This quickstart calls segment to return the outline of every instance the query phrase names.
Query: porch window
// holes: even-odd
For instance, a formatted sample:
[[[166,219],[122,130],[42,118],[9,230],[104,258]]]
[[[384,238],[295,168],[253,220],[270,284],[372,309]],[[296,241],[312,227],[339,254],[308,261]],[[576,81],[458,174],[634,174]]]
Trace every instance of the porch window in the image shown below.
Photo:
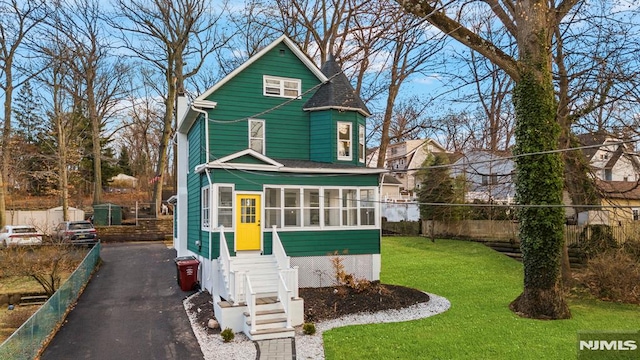
[[[375,225],[375,191],[372,189],[367,189],[365,190],[360,190],[360,225]]]
[[[357,191],[353,189],[347,190],[342,190],[342,224],[345,226],[357,226]]]
[[[301,92],[301,79],[284,78],[264,75],[263,78],[263,95],[266,96],[280,97],[291,98],[296,98],[300,96]]]
[[[201,228],[207,231],[210,227],[210,187],[207,186],[201,189]]]
[[[632,208],[632,217],[633,221],[640,221],[640,208]]]
[[[282,205],[281,196],[281,189],[277,188],[265,188],[265,227],[270,228],[275,225],[279,228],[283,227],[282,226],[281,217],[281,203]]]
[[[303,187],[284,186],[282,187],[275,186],[264,188],[265,230],[275,225],[280,229],[325,228],[331,228],[345,226],[353,227],[362,226],[375,226],[377,222],[377,188],[371,187],[362,188],[354,187],[345,188]]]
[[[361,125],[359,125],[358,140],[358,158],[360,163],[364,163],[365,161],[366,150],[365,147],[365,126]]]
[[[219,186],[218,191],[217,198],[218,226],[223,226],[229,228],[231,228],[233,224],[232,222],[233,218],[233,188],[230,186]]]
[[[324,226],[340,226],[340,193],[339,189],[324,189]]]
[[[294,226],[295,227],[300,226],[300,215],[301,211],[300,204],[300,189],[284,189],[284,227]]]
[[[265,124],[264,120],[260,120],[250,119],[248,123],[249,129],[249,148],[261,154],[265,154]]]
[[[304,189],[303,197],[304,199],[304,208],[303,212],[304,216],[304,226],[320,226],[320,198],[319,189]]]
[[[352,160],[352,124],[348,122],[338,122],[337,125],[338,132],[337,137],[337,147],[338,160],[344,160],[348,161]]]

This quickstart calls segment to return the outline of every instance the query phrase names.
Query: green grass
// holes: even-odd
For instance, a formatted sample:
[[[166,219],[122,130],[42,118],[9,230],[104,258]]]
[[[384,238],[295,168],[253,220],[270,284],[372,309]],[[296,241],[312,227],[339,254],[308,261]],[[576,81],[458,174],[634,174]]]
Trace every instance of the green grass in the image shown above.
[[[426,238],[384,238],[382,242],[382,282],[407,286],[446,297],[452,304],[448,311],[432,317],[410,322],[353,326],[335,329],[324,333],[325,359],[519,359],[575,359],[577,351],[577,332],[581,330],[640,330],[640,306],[575,299],[570,300],[572,319],[549,321],[527,319],[516,316],[508,309],[508,304],[519,295],[522,289],[522,264],[477,243],[460,241],[438,240],[434,243]]]

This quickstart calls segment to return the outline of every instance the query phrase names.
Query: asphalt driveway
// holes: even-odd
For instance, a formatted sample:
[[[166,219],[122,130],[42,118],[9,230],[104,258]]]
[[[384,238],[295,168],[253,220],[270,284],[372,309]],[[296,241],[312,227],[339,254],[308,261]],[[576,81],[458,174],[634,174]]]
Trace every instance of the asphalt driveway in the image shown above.
[[[162,242],[147,243],[132,243],[104,244],[101,251],[102,265],[93,277],[73,310],[69,314],[65,323],[46,349],[41,359],[46,360],[73,359],[155,359],[204,359],[181,301],[191,293],[181,291],[176,280],[176,270],[174,262],[175,250],[167,248]]]

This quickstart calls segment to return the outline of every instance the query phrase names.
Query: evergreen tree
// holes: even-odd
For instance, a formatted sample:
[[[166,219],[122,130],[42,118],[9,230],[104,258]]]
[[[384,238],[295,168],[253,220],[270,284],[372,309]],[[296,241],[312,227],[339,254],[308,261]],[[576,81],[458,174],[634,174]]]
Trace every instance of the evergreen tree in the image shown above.
[[[129,154],[127,149],[126,147],[122,147],[120,154],[120,156],[118,162],[118,166],[121,172],[127,175],[132,175],[132,173]]]
[[[449,170],[445,165],[449,163],[445,154],[431,154],[422,164],[423,169],[419,171],[418,176],[422,180],[418,195],[420,206],[420,211],[422,219],[429,220],[439,220],[443,221],[457,219],[457,212],[454,206],[438,205],[428,205],[438,203],[447,204],[456,203],[456,197],[454,189],[454,180],[451,178]]]

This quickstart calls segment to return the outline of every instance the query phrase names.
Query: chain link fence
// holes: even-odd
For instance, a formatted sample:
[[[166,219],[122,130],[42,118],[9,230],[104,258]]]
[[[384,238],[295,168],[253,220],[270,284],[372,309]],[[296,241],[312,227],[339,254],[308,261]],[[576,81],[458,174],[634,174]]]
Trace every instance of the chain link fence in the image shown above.
[[[78,267],[52,297],[18,329],[0,345],[0,359],[28,360],[36,358],[45,342],[53,333],[66,314],[67,310],[78,298],[81,291],[87,283],[98,262],[100,255],[101,244],[97,243],[88,253]]]

